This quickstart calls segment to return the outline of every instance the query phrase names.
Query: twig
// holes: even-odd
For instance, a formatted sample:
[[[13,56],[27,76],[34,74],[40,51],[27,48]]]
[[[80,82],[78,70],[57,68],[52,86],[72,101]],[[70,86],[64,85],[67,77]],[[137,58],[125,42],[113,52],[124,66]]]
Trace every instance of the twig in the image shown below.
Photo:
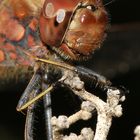
[[[91,139],[98,140],[106,140],[110,127],[112,123],[112,118],[115,117],[120,117],[122,114],[122,108],[120,104],[119,105],[120,101],[124,101],[125,100],[124,95],[122,98],[120,91],[117,89],[108,89],[107,94],[107,98],[106,102],[102,100],[98,97],[86,91],[84,87],[84,82],[80,80],[80,79],[76,73],[69,71],[65,71],[63,76],[60,80],[60,82],[64,84],[70,88],[74,93],[84,100],[81,106],[81,110],[70,116],[69,117],[65,116],[59,116],[58,118],[54,117],[52,117],[53,135],[54,140],[62,140],[60,139],[67,140],[72,140],[70,139],[76,140],[80,140],[83,138],[85,138],[87,140],[93,140]],[[97,122],[96,126],[95,135],[93,135],[93,131],[89,128],[83,128],[83,130],[81,130],[81,134],[84,130],[92,132],[87,134],[89,135],[82,136],[84,135],[82,134],[78,136],[75,134],[70,134],[70,136],[64,136],[61,130],[66,129],[67,129],[71,126],[70,125],[81,119],[83,120],[87,120],[91,118],[92,117],[92,113],[95,108],[97,111]]]

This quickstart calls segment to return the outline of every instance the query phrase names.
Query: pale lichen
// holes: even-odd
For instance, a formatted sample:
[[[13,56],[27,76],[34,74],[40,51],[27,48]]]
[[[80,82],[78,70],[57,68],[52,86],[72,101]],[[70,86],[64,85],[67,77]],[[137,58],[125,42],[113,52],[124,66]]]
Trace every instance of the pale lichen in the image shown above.
[[[76,73],[69,71],[65,71],[63,77],[58,81],[67,86],[73,91],[73,93],[83,99],[83,101],[81,105],[81,110],[72,115],[68,117],[66,116],[52,117],[53,136],[54,140],[81,140],[106,140],[110,127],[112,123],[112,118],[115,117],[120,117],[122,114],[122,106],[121,108],[120,102],[124,101],[125,97],[121,95],[120,90],[118,89],[109,88],[107,91],[107,99],[108,100],[104,101],[96,95],[85,90],[84,86],[84,82],[80,80],[80,79]],[[69,136],[63,134],[62,130],[67,129],[69,129],[70,126],[75,123],[79,120],[88,120],[92,117],[95,110],[97,111],[97,119],[96,130],[92,130],[91,128],[86,128],[86,127],[81,130],[81,134],[79,135],[72,133],[71,132]]]

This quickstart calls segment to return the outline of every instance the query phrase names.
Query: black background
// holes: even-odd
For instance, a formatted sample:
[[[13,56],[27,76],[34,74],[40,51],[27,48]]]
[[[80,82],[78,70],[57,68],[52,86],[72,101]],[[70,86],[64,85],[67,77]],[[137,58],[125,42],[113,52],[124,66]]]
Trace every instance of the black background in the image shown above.
[[[125,140],[123,139],[129,140],[134,139],[134,135],[133,132],[136,125],[140,124],[140,112],[139,108],[140,104],[140,93],[139,86],[140,80],[139,82],[140,76],[140,63],[137,63],[137,67],[133,69],[133,65],[132,65],[130,70],[124,73],[119,73],[114,76],[111,80],[116,84],[119,85],[123,85],[130,90],[130,92],[127,96],[125,103],[123,105],[124,110],[124,114],[121,118],[117,118],[113,120],[113,124],[111,130],[109,134],[108,139],[113,140]],[[16,112],[16,107],[18,100],[20,96],[24,90],[27,84],[27,80],[26,82],[21,81],[20,83],[12,85],[6,85],[8,86],[4,90],[0,91],[0,139],[3,140],[23,140],[24,134],[24,126],[25,116],[20,113]],[[126,23],[138,23],[140,26],[140,4],[139,0],[117,0],[106,6],[109,12],[110,22],[113,25],[118,24],[120,25]],[[103,3],[107,3],[110,1],[108,0],[107,0]],[[140,34],[139,32],[139,36],[136,37],[140,39]],[[133,58],[131,59],[136,59],[137,62],[137,58]],[[133,45],[133,40],[131,40]],[[131,53],[133,53],[133,48],[132,51]],[[121,55],[121,51],[120,49],[120,53]],[[99,61],[102,62],[102,60]],[[140,43],[139,46],[140,48]],[[114,63],[116,62],[111,62]]]

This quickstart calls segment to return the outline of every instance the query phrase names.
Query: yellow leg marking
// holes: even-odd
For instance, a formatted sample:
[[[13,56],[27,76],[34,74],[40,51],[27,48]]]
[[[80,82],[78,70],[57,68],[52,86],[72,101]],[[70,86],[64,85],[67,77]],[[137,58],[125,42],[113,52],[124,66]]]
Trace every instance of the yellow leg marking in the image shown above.
[[[40,59],[42,58],[35,57],[35,60],[39,61],[50,64],[54,65],[65,68],[69,70],[75,71],[76,70],[75,67],[72,66],[67,64],[53,61],[45,59]]]
[[[46,94],[50,92],[53,88],[53,86],[50,86],[48,89],[42,92],[31,100],[29,100],[26,104],[21,107],[22,108],[17,109],[17,111],[21,111],[25,109],[30,105],[42,97]]]
[[[37,61],[38,61],[50,64],[64,68],[72,71],[76,71],[76,68],[74,66],[64,63],[56,62],[51,60],[43,59],[37,57],[31,54],[24,50],[22,50],[25,54],[31,57]]]

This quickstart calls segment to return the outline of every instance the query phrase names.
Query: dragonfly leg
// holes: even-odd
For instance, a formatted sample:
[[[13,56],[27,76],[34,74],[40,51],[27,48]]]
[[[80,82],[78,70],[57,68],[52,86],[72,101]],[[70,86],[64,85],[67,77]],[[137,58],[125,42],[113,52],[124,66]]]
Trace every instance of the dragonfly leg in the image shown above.
[[[46,137],[47,137],[47,140],[53,140],[52,137],[52,133],[51,120],[52,114],[51,103],[51,99],[50,94],[46,94],[48,95],[45,95],[42,101],[43,101],[43,104],[40,104],[40,101],[36,101],[29,106],[28,105],[27,111],[25,127],[25,140],[33,140],[37,138],[42,137],[42,135],[41,134],[42,134]],[[33,93],[31,93],[29,99],[31,100],[36,97],[39,92],[40,94],[40,90],[39,89],[37,90]],[[40,116],[43,116],[43,122],[45,121],[45,123],[43,123],[43,126],[40,124],[42,121],[42,117]],[[40,113],[39,109],[40,111],[40,107],[42,108],[41,111],[42,110]],[[44,128],[46,133],[44,135],[43,132],[44,133]],[[38,131],[42,132],[39,135]],[[44,107],[40,106],[40,105],[43,105],[44,103]],[[43,129],[41,130],[37,130],[39,129]],[[45,119],[44,117],[45,115]]]
[[[29,84],[27,85],[30,87],[27,87],[21,99],[24,101],[24,104],[21,104],[21,102],[19,107],[18,105],[18,111],[22,111],[22,110],[27,108],[26,122],[25,125],[25,140],[34,140],[34,136],[36,132],[34,132],[34,129],[36,120],[35,118],[39,115],[37,114],[36,113],[36,109],[38,105],[38,99],[39,99],[43,96],[44,96],[44,101],[43,99],[44,104],[44,108],[45,124],[46,133],[47,139],[51,140],[52,138],[52,132],[51,125],[50,121],[52,116],[51,108],[50,103],[51,105],[51,99],[50,94],[49,94],[45,96],[44,95],[48,93],[50,90],[52,86],[49,87],[45,82],[44,86],[45,84],[44,88],[43,85],[41,88],[41,75],[39,75],[36,73],[35,73],[32,78]],[[44,92],[40,92],[43,90],[44,90]],[[23,98],[25,97],[26,99]],[[48,90],[45,90],[46,89]]]
[[[28,107],[27,112],[25,126],[25,140],[34,140],[34,130],[33,132],[34,128],[35,118],[36,114],[35,116],[35,110],[37,103],[36,101],[35,103],[34,103],[30,106]],[[38,90],[40,89],[37,90],[33,92],[32,91],[32,95],[31,93],[29,99],[30,99],[34,98],[40,91]]]
[[[32,94],[33,90],[36,90],[40,84],[41,80],[41,75],[36,71],[34,74],[27,87],[23,93],[19,101],[16,110],[17,108],[17,112],[18,111],[22,110],[20,109],[28,100],[29,102],[29,96],[31,92]]]
[[[82,80],[86,83],[84,84],[88,83],[89,86],[90,84],[92,88],[98,88],[102,91],[105,91],[109,88],[107,87],[111,87],[112,85],[112,83],[103,76],[97,73],[96,72],[84,67],[78,66],[76,67],[77,71],[78,74],[81,79]]]
[[[92,85],[89,87],[95,88],[93,89],[98,89],[103,92],[107,92],[109,88],[110,89],[119,89],[122,96],[130,92],[124,87],[122,86],[117,87],[112,84],[111,81],[110,81],[103,76],[99,74],[94,71],[84,67],[78,66],[76,67],[77,71],[77,72],[82,81],[84,81],[85,85],[87,82],[87,85]]]
[[[48,93],[53,90],[53,86],[49,86],[51,87],[47,87],[49,88],[45,90],[39,94],[35,97],[24,104],[19,108],[18,109],[17,111],[21,111],[25,109],[35,102],[39,100],[41,98]]]
[[[44,108],[45,122],[45,126],[47,133],[46,131],[47,136],[46,134],[47,140],[53,140],[52,128],[51,121],[52,115],[51,100],[51,94],[46,94],[48,95],[45,95],[43,99],[45,100],[43,100],[44,102]]]

